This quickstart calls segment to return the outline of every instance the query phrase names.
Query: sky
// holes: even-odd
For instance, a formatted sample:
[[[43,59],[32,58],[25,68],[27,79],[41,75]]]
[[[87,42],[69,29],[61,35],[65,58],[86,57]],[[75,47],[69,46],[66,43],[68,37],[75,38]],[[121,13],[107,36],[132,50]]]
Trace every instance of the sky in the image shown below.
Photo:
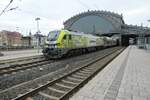
[[[34,34],[36,33],[37,29],[37,23],[34,19],[38,17],[40,18],[39,22],[39,26],[41,33],[42,34],[47,35],[48,32],[54,30],[63,28],[63,22],[75,15],[90,10],[104,10],[114,12],[119,14],[123,14],[123,18],[126,24],[139,25],[147,26],[150,27],[150,22],[146,21],[150,19],[150,0],[13,0],[13,1],[6,11],[0,17],[0,30],[5,30],[16,31],[20,32],[24,35],[28,35],[30,31]],[[0,13],[10,1],[11,0],[0,0]],[[9,11],[10,8],[13,8],[16,7],[18,8],[15,10]]]

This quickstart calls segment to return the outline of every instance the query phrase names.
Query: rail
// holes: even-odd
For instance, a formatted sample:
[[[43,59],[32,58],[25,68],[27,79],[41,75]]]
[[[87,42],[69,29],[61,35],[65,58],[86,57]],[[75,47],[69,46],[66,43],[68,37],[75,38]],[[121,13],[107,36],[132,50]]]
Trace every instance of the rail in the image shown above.
[[[46,98],[52,100],[66,100],[66,98],[68,98],[76,91],[86,83],[93,77],[101,70],[111,61],[124,50],[124,48],[120,48],[122,49],[119,49],[112,51],[109,53],[96,59],[97,60],[91,60],[93,61],[89,62],[83,66],[80,67],[68,73],[64,73],[62,74],[64,75],[59,78],[49,82],[44,85],[41,85],[40,87],[33,89],[30,91],[24,94],[19,94],[18,97],[17,97],[12,100],[23,100],[29,98],[27,99],[33,100],[37,98]],[[94,65],[97,63],[100,65],[98,66]]]

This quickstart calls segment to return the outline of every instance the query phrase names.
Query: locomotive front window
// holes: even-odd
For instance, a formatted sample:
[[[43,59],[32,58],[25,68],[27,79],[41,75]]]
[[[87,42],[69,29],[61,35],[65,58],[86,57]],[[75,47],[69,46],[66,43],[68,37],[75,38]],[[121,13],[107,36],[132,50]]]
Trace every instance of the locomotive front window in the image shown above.
[[[65,41],[67,37],[65,34],[63,38]]]
[[[69,40],[73,39],[72,38],[70,34],[69,36]]]
[[[48,38],[47,40],[50,41],[56,41],[57,38],[60,32],[61,31],[51,31],[50,33],[49,31]]]

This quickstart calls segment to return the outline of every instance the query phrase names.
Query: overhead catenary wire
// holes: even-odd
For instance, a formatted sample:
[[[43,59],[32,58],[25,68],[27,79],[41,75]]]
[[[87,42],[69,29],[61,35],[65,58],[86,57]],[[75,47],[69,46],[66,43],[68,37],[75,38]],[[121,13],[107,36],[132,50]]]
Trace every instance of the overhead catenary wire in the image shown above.
[[[87,4],[80,0],[76,0],[79,4],[88,9],[91,9],[91,7],[87,5]]]
[[[10,5],[13,1],[14,0],[9,0],[11,1],[8,3],[8,6],[7,4],[0,14],[0,17]]]
[[[17,17],[20,17],[23,13],[23,15],[27,15],[25,14],[31,15],[28,17],[33,18],[40,17],[43,21],[44,19],[43,23],[45,21],[46,22],[50,22],[51,21],[49,17],[51,16],[40,15],[42,14],[38,13],[37,13],[31,10],[25,9],[24,10],[22,6],[18,7],[18,6],[11,8],[10,7],[10,6],[13,1],[13,5],[15,2],[14,0],[10,0],[9,4],[7,6],[3,6],[5,5],[2,6],[6,8],[1,12],[0,11],[1,15],[0,16],[4,14],[2,13],[4,13],[8,11],[17,9],[18,10],[14,13],[19,16]],[[15,29],[15,25],[13,26],[9,26],[5,25],[1,27],[0,26],[1,29],[0,30],[5,28],[6,30],[7,28],[12,29],[8,27],[14,27]],[[16,0],[21,2],[23,0]],[[34,28],[32,25],[30,28],[32,27],[32,30]],[[53,25],[49,25],[47,26],[51,26]],[[21,13],[21,14],[17,14],[19,13]],[[27,26],[22,26],[25,27]]]
[[[98,8],[97,4],[92,5],[97,9],[99,9],[99,6]]]
[[[97,4],[92,4],[94,5],[91,4],[90,6],[88,5],[84,2],[82,1],[84,0],[80,1],[82,0],[76,0],[76,2],[77,2],[81,5],[89,10],[94,8],[95,9],[99,9],[99,6],[98,8]]]
[[[31,11],[24,10],[20,8],[18,10],[21,12],[25,13],[34,17],[38,17],[37,16],[41,18],[43,19],[41,20],[46,19],[44,20],[49,20],[49,18],[45,16],[42,16]]]

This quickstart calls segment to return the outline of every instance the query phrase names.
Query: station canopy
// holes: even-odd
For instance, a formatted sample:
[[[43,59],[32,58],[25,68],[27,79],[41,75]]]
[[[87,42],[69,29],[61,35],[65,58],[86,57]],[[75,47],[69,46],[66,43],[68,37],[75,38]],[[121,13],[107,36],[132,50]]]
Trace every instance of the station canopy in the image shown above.
[[[121,31],[121,27],[124,23],[124,21],[122,17],[123,16],[112,12],[104,11],[86,11],[88,12],[84,12],[74,16],[64,22],[64,28],[68,30],[77,31],[86,33],[95,34],[101,34],[116,33],[120,33]]]

